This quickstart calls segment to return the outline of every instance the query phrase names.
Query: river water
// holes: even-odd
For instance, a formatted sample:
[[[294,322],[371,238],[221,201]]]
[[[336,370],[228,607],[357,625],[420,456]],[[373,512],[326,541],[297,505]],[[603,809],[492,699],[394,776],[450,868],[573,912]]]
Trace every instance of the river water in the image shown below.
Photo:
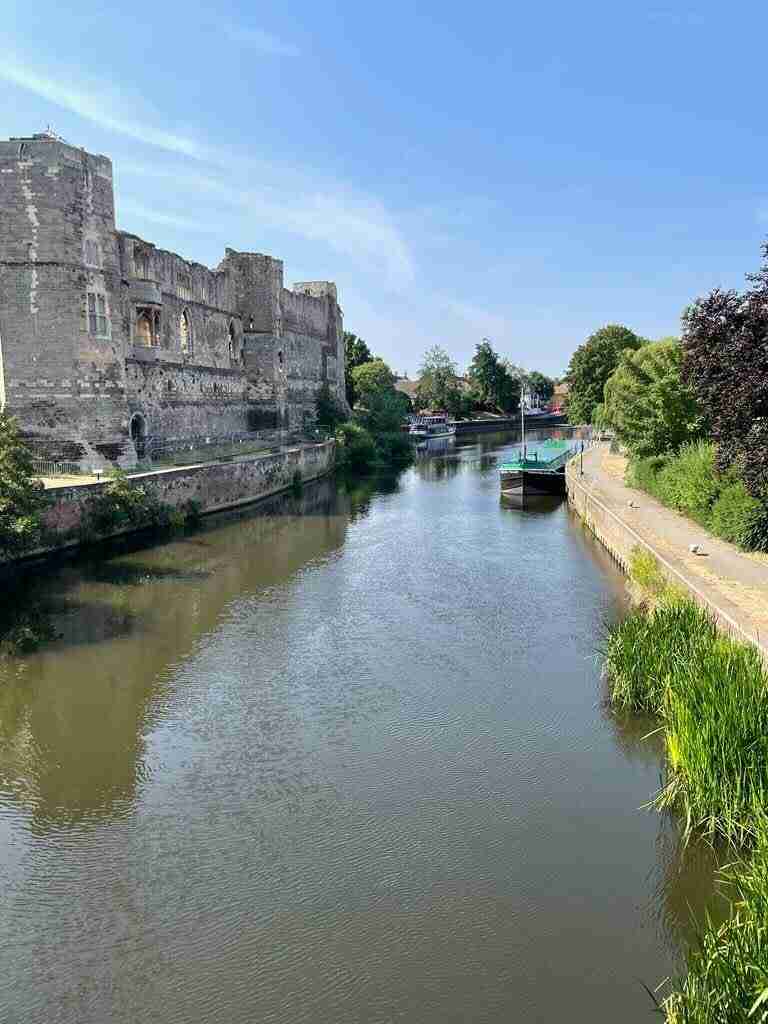
[[[397,478],[347,485],[328,480],[244,512],[209,518],[200,530],[159,543],[136,539],[53,569],[7,599],[21,613],[42,609],[59,636],[34,653],[0,660],[0,1020],[28,1024],[346,1022],[638,1022],[653,1019],[647,992],[672,970],[691,912],[709,893],[712,870],[704,857],[681,858],[672,825],[642,807],[659,784],[659,751],[643,722],[618,722],[605,711],[597,650],[604,627],[624,610],[623,579],[561,502],[523,513],[501,505],[496,465],[511,439],[492,436],[423,459]]]

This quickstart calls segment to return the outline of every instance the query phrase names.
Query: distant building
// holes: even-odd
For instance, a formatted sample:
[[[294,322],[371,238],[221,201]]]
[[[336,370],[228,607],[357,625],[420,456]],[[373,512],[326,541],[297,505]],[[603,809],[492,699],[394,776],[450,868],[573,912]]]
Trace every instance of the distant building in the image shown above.
[[[51,457],[92,464],[112,460],[128,466],[136,461],[136,450],[149,436],[170,440],[237,433],[270,426],[299,429],[313,421],[317,390],[326,382],[339,402],[345,406],[343,318],[334,283],[319,281],[283,287],[283,262],[266,255],[228,250],[216,270],[186,260],[135,235],[116,229],[111,160],[84,152],[49,134],[0,141],[0,406],[17,417],[24,434]]]
[[[566,403],[569,391],[569,385],[565,382],[556,383],[550,405],[550,409],[563,409]]]

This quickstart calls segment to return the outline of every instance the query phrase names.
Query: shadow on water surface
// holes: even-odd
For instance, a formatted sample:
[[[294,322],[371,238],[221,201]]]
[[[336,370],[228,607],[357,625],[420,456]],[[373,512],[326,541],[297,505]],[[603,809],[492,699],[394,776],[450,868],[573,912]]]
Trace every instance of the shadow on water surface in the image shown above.
[[[398,491],[398,476],[338,482],[330,478],[305,486],[300,495],[280,495],[253,506],[208,517],[196,531],[164,536],[149,547],[145,536],[125,538],[61,563],[52,571],[31,573],[6,590],[0,614],[0,627],[7,637],[29,630],[31,651],[18,644],[0,658],[0,790],[31,813],[30,828],[72,827],[123,816],[135,803],[140,785],[146,779],[145,736],[158,724],[181,683],[176,668],[250,596],[265,600],[311,566],[332,559],[345,542],[348,524],[367,516],[373,495]]]

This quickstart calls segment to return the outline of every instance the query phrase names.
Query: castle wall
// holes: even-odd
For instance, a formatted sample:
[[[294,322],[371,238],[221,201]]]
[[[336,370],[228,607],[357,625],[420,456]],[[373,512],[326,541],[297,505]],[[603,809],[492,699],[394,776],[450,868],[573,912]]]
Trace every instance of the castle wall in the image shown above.
[[[283,285],[283,262],[259,253],[242,253],[229,249],[215,271],[115,228],[111,162],[106,157],[87,154],[49,135],[0,142],[0,403],[18,418],[25,434],[67,453],[66,460],[98,465],[100,456],[130,465],[136,454],[130,431],[140,423],[142,435],[172,440],[282,426],[297,430],[314,420],[316,392],[325,382],[345,405],[342,315],[334,284],[310,281],[288,290]]]
[[[0,142],[0,334],[2,338],[5,405],[19,419],[27,433],[42,437],[59,434],[64,428],[74,433],[87,430],[94,440],[112,440],[124,430],[125,416],[122,321],[119,313],[121,288],[114,233],[114,211],[111,162],[106,157],[87,154],[50,137]],[[89,315],[89,292],[100,301],[98,329]]]
[[[184,364],[161,360],[150,362],[130,358],[125,361],[129,396],[128,403],[130,414],[141,414],[144,418],[143,430],[146,436],[174,440],[203,435],[210,436],[245,432],[257,428],[250,413],[252,404],[251,390],[240,370]]]

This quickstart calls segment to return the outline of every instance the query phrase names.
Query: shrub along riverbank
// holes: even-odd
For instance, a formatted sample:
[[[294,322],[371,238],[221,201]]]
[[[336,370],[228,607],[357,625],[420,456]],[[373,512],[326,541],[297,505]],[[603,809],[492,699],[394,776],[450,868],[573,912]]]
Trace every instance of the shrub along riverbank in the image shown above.
[[[627,483],[650,494],[666,505],[692,518],[713,534],[746,550],[768,550],[768,505],[752,496],[734,470],[718,473],[716,466],[716,452],[714,444],[706,441],[687,443],[676,454],[631,460],[628,467]]]
[[[722,634],[708,612],[668,586],[651,556],[636,553],[631,569],[632,580],[642,591],[645,601],[608,634],[604,651],[611,704],[618,710],[655,714],[665,739],[665,782],[653,802],[658,809],[674,811],[680,820],[686,842],[698,837],[730,843],[742,858],[725,873],[736,894],[730,918],[720,927],[707,920],[687,958],[688,973],[663,1004],[669,1024],[732,1024],[768,1020],[768,677],[768,672],[757,649]]]

